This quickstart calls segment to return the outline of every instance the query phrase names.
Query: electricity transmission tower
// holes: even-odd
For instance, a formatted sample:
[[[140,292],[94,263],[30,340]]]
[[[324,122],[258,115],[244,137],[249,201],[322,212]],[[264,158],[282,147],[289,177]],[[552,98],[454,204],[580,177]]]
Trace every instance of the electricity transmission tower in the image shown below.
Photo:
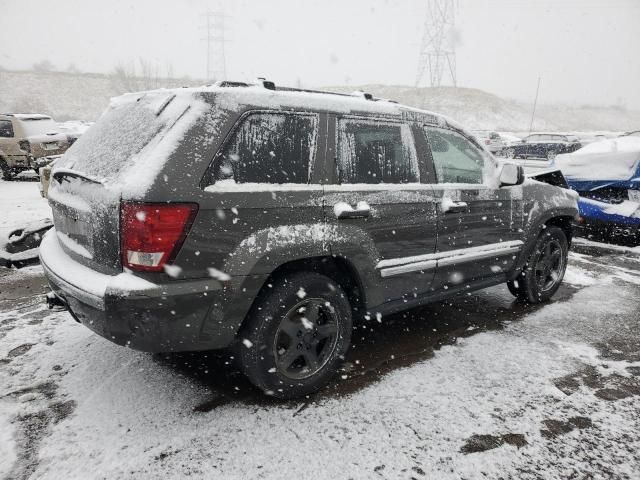
[[[204,19],[204,24],[202,27],[206,33],[206,37],[202,39],[206,42],[207,47],[206,52],[206,76],[208,81],[212,81],[221,80],[226,78],[226,67],[225,44],[227,41],[225,34],[225,21],[226,17],[223,12],[219,11],[212,12],[208,11],[201,15]]]
[[[430,86],[436,87],[441,85],[443,74],[445,70],[449,72],[453,86],[457,85],[456,74],[456,60],[455,47],[453,39],[455,20],[454,0],[427,0],[427,13],[424,25],[423,38],[421,44],[418,62],[418,67],[415,86],[419,86],[428,71]]]

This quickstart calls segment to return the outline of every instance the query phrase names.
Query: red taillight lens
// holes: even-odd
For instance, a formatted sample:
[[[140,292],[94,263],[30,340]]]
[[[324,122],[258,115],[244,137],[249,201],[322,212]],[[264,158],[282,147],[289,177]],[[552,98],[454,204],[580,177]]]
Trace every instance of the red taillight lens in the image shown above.
[[[120,225],[122,263],[124,267],[133,270],[158,272],[163,270],[165,265],[173,260],[184,240],[192,224],[198,209],[198,204],[159,204],[122,202]]]
[[[486,139],[485,142],[486,145],[488,145],[492,142],[491,141],[490,139]]]

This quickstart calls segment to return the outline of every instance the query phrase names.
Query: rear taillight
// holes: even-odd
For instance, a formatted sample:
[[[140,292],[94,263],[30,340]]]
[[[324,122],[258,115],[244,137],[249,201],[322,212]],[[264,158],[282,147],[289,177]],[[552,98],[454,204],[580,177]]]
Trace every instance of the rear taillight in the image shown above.
[[[31,149],[30,142],[27,140],[20,140],[18,143],[20,149],[25,152],[30,153],[31,153]]]
[[[198,210],[198,205],[189,203],[179,204],[159,204],[123,202],[121,206],[120,231],[122,264],[126,268],[133,270],[155,272],[163,271],[165,265],[172,262],[178,252],[192,224]]]
[[[490,145],[491,141],[492,140],[488,139],[484,141],[486,142],[485,143],[486,145]]]

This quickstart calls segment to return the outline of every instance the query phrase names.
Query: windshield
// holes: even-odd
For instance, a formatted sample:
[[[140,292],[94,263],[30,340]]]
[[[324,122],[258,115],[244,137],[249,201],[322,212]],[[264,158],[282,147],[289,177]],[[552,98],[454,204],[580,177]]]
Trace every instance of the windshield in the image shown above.
[[[46,118],[42,119],[21,119],[20,123],[23,129],[25,136],[29,136],[42,135],[49,133],[58,133],[59,129],[54,121],[50,118]]]

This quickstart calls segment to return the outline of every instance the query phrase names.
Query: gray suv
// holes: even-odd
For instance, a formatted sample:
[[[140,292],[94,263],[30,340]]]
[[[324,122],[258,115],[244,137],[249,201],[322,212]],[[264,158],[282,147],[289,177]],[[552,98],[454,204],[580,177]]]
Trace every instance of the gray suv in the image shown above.
[[[49,196],[55,227],[45,236],[40,249],[41,260],[52,290],[48,301],[66,306],[76,320],[114,343],[150,352],[189,351],[231,348],[250,381],[268,394],[284,399],[308,394],[327,384],[349,347],[353,323],[380,320],[386,314],[505,282],[518,298],[532,303],[549,300],[564,276],[577,206],[574,192],[524,178],[521,168],[509,163],[500,164],[457,124],[442,116],[359,93],[349,95],[282,88],[266,81],[256,85],[222,82],[212,86],[129,94],[114,100],[98,122],[70,148],[53,169]]]

